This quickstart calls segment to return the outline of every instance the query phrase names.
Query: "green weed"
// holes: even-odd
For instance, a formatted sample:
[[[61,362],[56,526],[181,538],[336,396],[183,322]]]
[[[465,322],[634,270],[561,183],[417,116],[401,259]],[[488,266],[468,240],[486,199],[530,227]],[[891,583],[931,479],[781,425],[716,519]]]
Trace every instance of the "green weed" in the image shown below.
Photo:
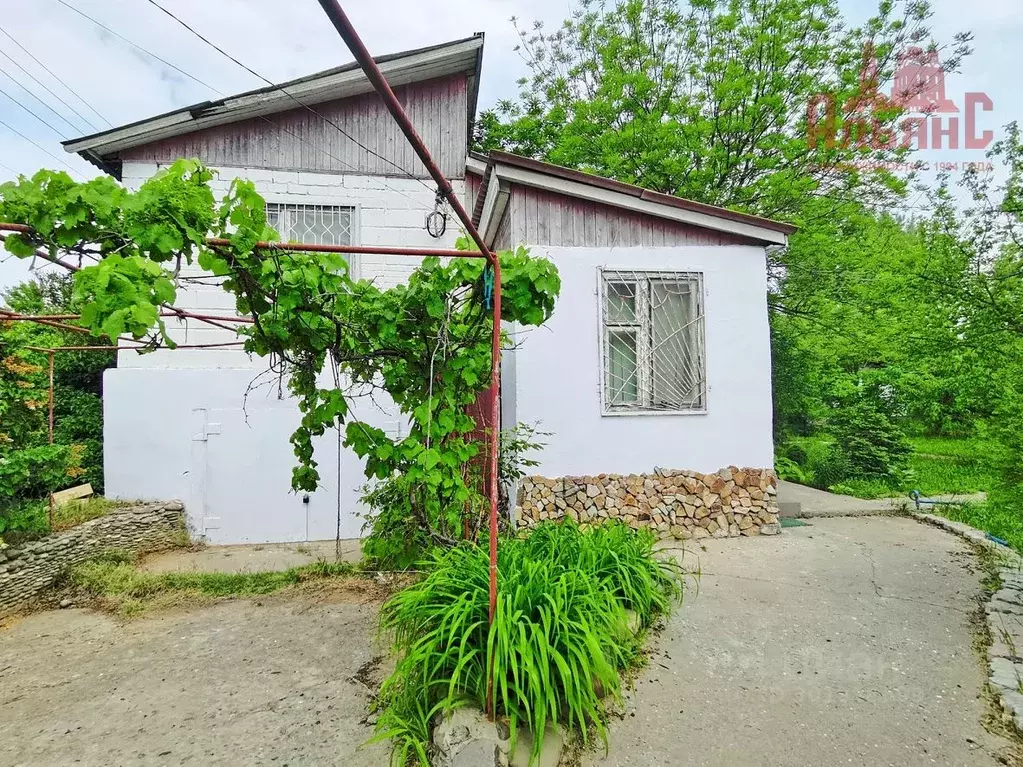
[[[312,579],[348,576],[356,571],[351,563],[321,561],[280,571],[229,573],[194,572],[190,571],[157,573],[139,570],[132,555],[124,552],[111,552],[73,568],[71,575],[71,582],[96,596],[106,598],[124,614],[131,615],[141,613],[148,604],[174,594],[186,594],[201,598],[234,598],[268,594]]]
[[[935,508],[935,513],[984,531],[1004,541],[1017,552],[1023,553],[1023,510],[1010,502],[989,501],[983,503],[969,504],[958,506],[939,506]]]
[[[58,532],[70,529],[88,521],[107,515],[113,510],[131,505],[125,502],[113,500],[100,496],[83,499],[72,500],[54,508],[52,532]]]
[[[652,535],[614,524],[583,530],[570,523],[542,525],[526,537],[501,541],[498,568],[498,598],[494,623],[488,626],[488,549],[467,545],[435,554],[425,565],[426,577],[393,597],[382,607],[381,628],[393,634],[399,664],[383,686],[378,703],[381,710],[375,740],[393,739],[392,763],[404,766],[410,759],[426,765],[430,723],[435,714],[470,704],[484,709],[488,701],[498,717],[508,718],[514,750],[519,726],[540,734],[549,723],[579,732],[585,742],[591,725],[606,745],[607,736],[602,696],[619,697],[622,672],[636,661],[641,640],[627,629],[627,608],[636,611],[641,626],[648,626],[657,615],[668,611],[682,596],[682,568],[654,558]],[[544,739],[535,736],[531,761],[537,758]]]

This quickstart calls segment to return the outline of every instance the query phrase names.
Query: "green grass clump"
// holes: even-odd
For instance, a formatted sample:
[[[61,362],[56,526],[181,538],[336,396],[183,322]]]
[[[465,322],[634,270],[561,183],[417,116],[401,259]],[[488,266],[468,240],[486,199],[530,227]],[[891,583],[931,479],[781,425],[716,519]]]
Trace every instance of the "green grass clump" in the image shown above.
[[[91,498],[72,500],[54,508],[52,532],[58,532],[68,530],[83,523],[109,514],[112,510],[132,505],[122,501],[111,500],[101,496],[96,496]]]
[[[937,437],[918,437],[909,439],[915,451],[909,460],[915,486],[925,495],[986,492],[993,488],[996,476],[990,465],[988,446],[980,440]]]
[[[404,766],[411,758],[426,766],[431,719],[435,714],[465,705],[486,707],[490,679],[495,682],[489,693],[494,712],[509,721],[513,750],[519,726],[541,735],[549,722],[580,733],[585,741],[591,725],[606,744],[607,737],[602,696],[619,697],[622,671],[635,663],[641,640],[629,630],[627,610],[635,610],[642,626],[649,626],[657,615],[668,612],[682,596],[682,571],[677,563],[655,559],[652,534],[613,524],[583,530],[571,523],[541,525],[526,537],[503,540],[499,549],[497,606],[494,624],[489,624],[489,557],[487,547],[467,545],[437,553],[425,565],[426,577],[391,598],[382,608],[381,629],[392,633],[400,661],[382,688],[376,740],[393,739],[392,763]],[[531,760],[538,759],[543,737],[534,737]]]
[[[935,513],[984,531],[1002,540],[1019,553],[1023,553],[1023,510],[1016,504],[1006,501],[988,501],[984,503],[968,504],[960,506],[935,506]]]
[[[159,596],[175,592],[184,592],[214,598],[243,597],[267,594],[311,579],[351,575],[355,568],[351,563],[319,561],[311,564],[280,571],[221,573],[191,571],[158,573],[139,570],[132,555],[121,552],[113,552],[86,562],[74,568],[71,575],[72,582],[94,595],[118,600],[127,608],[121,612],[140,612],[138,603],[142,604]]]

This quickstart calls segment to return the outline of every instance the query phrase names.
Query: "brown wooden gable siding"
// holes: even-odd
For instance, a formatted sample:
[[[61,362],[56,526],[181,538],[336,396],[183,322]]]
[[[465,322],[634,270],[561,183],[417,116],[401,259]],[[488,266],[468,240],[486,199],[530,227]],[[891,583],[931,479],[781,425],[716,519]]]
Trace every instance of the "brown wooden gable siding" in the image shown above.
[[[506,238],[504,248],[518,242],[540,246],[593,247],[612,247],[751,244],[746,238],[585,200],[554,192],[513,184],[506,217],[507,231],[498,233]]]
[[[311,107],[365,146],[387,159],[379,158],[341,133],[336,127],[304,107],[268,116],[211,128],[126,150],[120,155],[124,161],[171,162],[181,157],[196,157],[211,165],[389,176],[401,176],[404,170],[420,178],[429,176],[378,95],[374,93],[318,104]],[[395,91],[420,135],[447,178],[462,178],[465,174],[467,123],[467,78],[463,74],[403,86]]]
[[[467,211],[471,215],[476,203],[477,198],[482,184],[482,178],[473,173],[465,172],[465,198],[463,203]]]

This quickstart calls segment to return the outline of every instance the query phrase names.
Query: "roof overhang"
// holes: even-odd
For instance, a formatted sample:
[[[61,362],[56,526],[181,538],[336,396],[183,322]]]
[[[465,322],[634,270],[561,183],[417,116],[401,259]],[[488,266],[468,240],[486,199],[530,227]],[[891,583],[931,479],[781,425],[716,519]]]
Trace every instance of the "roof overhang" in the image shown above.
[[[269,86],[216,101],[207,101],[99,133],[63,142],[66,152],[79,154],[108,172],[117,167],[116,153],[135,147],[199,130],[294,109],[300,104],[309,106],[372,92],[373,88],[357,63],[347,65],[274,86]],[[472,37],[440,45],[378,57],[376,62],[392,87],[463,73],[469,77],[468,102],[468,119],[470,135],[476,111],[484,37],[481,32]]]
[[[487,158],[473,152],[467,159],[467,171],[484,176],[474,211],[474,219],[489,244],[493,243],[505,211],[512,184],[519,184],[682,223],[731,234],[769,245],[786,245],[790,234],[797,229],[793,225],[651,191],[632,185],[504,152],[493,151]]]

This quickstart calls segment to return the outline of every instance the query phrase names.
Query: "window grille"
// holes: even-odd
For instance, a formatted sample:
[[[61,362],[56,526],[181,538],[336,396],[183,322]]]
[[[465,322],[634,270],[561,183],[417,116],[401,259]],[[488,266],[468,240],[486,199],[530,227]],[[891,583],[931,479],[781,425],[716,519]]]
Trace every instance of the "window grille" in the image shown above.
[[[601,274],[601,297],[603,364],[603,405],[605,413],[701,411],[705,409],[706,385],[702,275],[691,273],[603,270]]]
[[[350,207],[323,205],[309,205],[285,203],[267,203],[266,211],[268,224],[277,230],[283,242],[298,242],[325,245],[348,245],[352,243],[352,236],[354,209]]]

